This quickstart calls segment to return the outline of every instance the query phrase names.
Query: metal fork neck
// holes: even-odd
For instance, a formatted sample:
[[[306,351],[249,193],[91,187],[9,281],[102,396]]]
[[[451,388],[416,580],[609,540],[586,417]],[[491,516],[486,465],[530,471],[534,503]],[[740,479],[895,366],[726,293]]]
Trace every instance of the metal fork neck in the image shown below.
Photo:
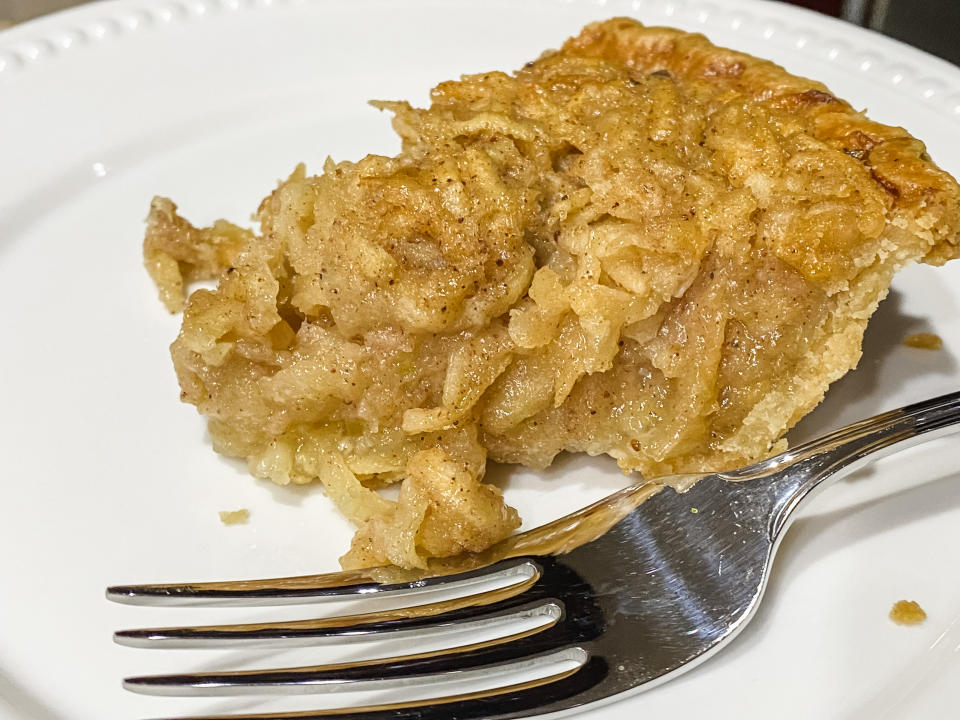
[[[796,510],[811,498],[834,482],[881,458],[922,442],[960,432],[960,391],[890,412],[843,429],[814,442],[802,445],[775,458],[761,466],[751,466],[759,472],[749,477],[758,479],[766,475],[777,475],[770,480],[779,486],[778,501],[770,520],[770,538],[775,539],[785,531],[796,515]],[[748,478],[738,475],[737,480]]]

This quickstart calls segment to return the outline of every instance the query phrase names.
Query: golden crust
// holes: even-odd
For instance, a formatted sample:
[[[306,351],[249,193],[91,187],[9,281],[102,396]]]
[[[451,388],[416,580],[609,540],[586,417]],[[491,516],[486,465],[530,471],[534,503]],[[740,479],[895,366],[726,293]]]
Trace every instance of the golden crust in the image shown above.
[[[910,224],[910,231],[924,233],[933,242],[923,261],[939,265],[960,255],[960,187],[955,179],[932,162],[923,143],[909,134],[904,128],[875,122],[832,93],[823,83],[793,75],[773,62],[712,44],[704,35],[666,27],[647,27],[632,19],[623,17],[591,24],[564,45],[561,51],[624,65],[639,74],[667,71],[680,82],[709,84],[714,94],[719,91],[749,97],[761,105],[788,111],[810,128],[810,135],[860,160],[875,180],[892,196],[895,214]]]

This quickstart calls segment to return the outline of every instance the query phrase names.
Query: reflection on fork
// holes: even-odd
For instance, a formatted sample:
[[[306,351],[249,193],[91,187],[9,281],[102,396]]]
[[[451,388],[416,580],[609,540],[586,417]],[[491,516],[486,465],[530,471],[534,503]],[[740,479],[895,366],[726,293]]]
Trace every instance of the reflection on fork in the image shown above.
[[[960,393],[952,393],[859,422],[762,462],[732,472],[664,478],[627,488],[564,518],[506,540],[482,553],[436,561],[423,579],[384,568],[271,580],[111,587],[106,595],[117,602],[162,605],[272,605],[360,597],[394,601],[399,607],[336,617],[285,622],[130,630],[115,633],[116,642],[139,647],[193,647],[314,645],[384,637],[420,639],[448,634],[453,642],[444,649],[366,661],[294,668],[136,677],[125,680],[127,689],[152,694],[225,694],[394,688],[435,690],[429,699],[337,710],[222,716],[281,720],[289,718],[487,718],[501,720],[574,709],[630,691],[645,690],[684,672],[720,649],[746,625],[759,604],[777,546],[798,507],[829,483],[876,459],[914,443],[960,430]],[[486,683],[482,690],[450,691],[450,683]],[[515,627],[521,621],[525,627],[476,640],[499,627]]]

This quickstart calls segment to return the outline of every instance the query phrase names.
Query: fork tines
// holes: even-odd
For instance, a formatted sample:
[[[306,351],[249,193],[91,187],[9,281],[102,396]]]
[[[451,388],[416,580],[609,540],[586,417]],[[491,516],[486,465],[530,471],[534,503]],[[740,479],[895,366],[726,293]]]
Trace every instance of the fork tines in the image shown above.
[[[432,691],[425,699],[345,710],[228,716],[238,718],[357,717],[404,717],[403,708],[417,707],[417,718],[449,718],[456,707],[456,717],[481,717],[491,698],[508,698],[520,707],[528,700],[543,704],[559,692],[568,693],[572,685],[560,682],[564,690],[544,688],[581,670],[591,659],[583,644],[594,631],[595,607],[572,607],[559,599],[555,582],[564,583],[563,573],[550,572],[551,582],[544,582],[544,564],[554,565],[549,559],[517,558],[458,575],[384,585],[370,582],[357,572],[270,580],[172,585],[119,586],[108,589],[108,598],[128,604],[171,605],[258,605],[300,603],[361,597],[366,608],[370,597],[402,602],[402,606],[370,612],[301,620],[223,625],[153,628],[118,631],[114,641],[132,647],[281,647],[335,644],[359,640],[416,637],[419,648],[426,637],[453,641],[441,649],[406,653],[385,658],[264,670],[243,670],[126,677],[124,687],[135,692],[157,695],[220,695],[276,693],[314,693],[347,690],[377,690],[419,688]],[[493,685],[482,689],[444,691],[450,684],[477,684],[480,680]],[[457,596],[435,600],[438,591]]]

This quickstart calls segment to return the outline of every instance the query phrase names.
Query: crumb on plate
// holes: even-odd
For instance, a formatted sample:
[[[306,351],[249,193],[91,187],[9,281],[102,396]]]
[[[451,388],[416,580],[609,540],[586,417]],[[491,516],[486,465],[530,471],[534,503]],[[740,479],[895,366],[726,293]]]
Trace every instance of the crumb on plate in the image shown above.
[[[895,623],[902,625],[916,625],[922,623],[927,617],[926,613],[916,601],[900,600],[895,602],[890,611],[889,616]]]
[[[245,524],[249,519],[250,514],[248,509],[243,508],[232,511],[219,511],[219,515],[221,522],[225,525]]]
[[[922,332],[909,335],[902,340],[904,345],[915,348],[929,350],[938,350],[942,348],[942,339],[939,335],[931,333]]]

